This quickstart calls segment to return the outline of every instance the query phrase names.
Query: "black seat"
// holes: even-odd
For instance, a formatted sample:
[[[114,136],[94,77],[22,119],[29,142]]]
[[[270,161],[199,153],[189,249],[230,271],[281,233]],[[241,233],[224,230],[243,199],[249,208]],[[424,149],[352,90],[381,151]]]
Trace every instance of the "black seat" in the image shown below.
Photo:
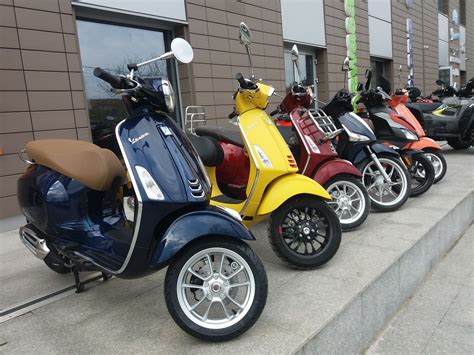
[[[224,153],[222,148],[217,140],[212,137],[203,137],[197,136],[193,134],[188,133],[187,136],[193,145],[201,159],[204,165],[209,166],[217,166],[221,164],[224,158]]]
[[[415,107],[422,111],[424,113],[430,113],[440,107],[442,103],[438,102],[431,103],[427,102],[417,102],[415,103],[411,103],[407,104],[407,107]]]
[[[212,137],[220,141],[232,144],[238,146],[242,148],[244,147],[244,143],[240,133],[240,131],[237,127],[235,128],[208,127],[202,126],[195,129],[196,134],[200,136],[205,136]]]

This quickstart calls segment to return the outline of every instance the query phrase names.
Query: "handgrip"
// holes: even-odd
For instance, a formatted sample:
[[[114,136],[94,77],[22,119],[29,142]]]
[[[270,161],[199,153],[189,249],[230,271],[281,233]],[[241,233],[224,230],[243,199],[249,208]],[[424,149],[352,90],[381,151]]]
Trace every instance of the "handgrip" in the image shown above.
[[[241,73],[237,73],[235,76],[235,77],[239,83],[242,88],[246,88],[246,83],[245,79]]]
[[[274,116],[274,115],[278,114],[279,110],[277,109],[273,110],[275,111],[270,112],[270,116]]]
[[[107,72],[104,70],[98,67],[96,67],[93,72],[94,76],[95,76],[110,84],[113,88],[117,89],[121,89],[122,87],[122,81],[120,77]]]

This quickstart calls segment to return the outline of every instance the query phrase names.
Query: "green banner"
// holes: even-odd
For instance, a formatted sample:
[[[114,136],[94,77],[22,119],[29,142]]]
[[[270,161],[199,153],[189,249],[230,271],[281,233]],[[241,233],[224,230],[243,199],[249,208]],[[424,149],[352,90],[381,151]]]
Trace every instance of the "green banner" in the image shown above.
[[[344,0],[344,6],[346,17],[345,23],[346,35],[346,44],[347,54],[346,54],[349,59],[348,86],[348,87],[351,92],[357,92],[358,80],[357,53],[356,38],[355,11],[355,0]]]

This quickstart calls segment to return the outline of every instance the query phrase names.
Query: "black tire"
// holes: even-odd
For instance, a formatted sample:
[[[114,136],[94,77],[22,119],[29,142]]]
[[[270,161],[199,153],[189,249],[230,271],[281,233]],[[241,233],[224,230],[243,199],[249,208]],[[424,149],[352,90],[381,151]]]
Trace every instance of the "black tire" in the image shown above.
[[[410,196],[415,197],[419,196],[423,194],[430,189],[434,182],[435,173],[434,168],[430,160],[423,154],[417,154],[412,156],[412,165],[409,167],[411,182],[412,183]],[[416,181],[417,185],[413,185]]]
[[[447,164],[446,160],[441,152],[432,148],[427,148],[423,150],[428,156],[428,157],[432,162],[433,164],[433,160],[437,160],[439,162],[440,168],[439,172],[436,172],[436,168],[435,171],[435,176],[433,184],[434,183],[435,184],[443,179],[447,171]],[[430,159],[429,155],[432,155],[433,157],[434,158]]]
[[[48,267],[55,272],[61,274],[66,274],[71,272],[71,268],[65,265],[65,259],[58,253],[54,247],[50,246],[48,246],[50,250],[50,252],[43,260]]]
[[[458,138],[448,138],[447,141],[448,143],[453,149],[462,150],[468,149],[472,144],[472,141],[470,140],[461,140]]]
[[[253,326],[262,313],[266,303],[268,288],[268,283],[265,269],[260,259],[252,249],[245,243],[239,240],[235,240],[224,238],[213,237],[208,239],[200,240],[196,243],[192,243],[171,262],[166,274],[164,291],[167,308],[170,314],[179,327],[189,334],[195,337],[203,340],[216,342],[229,340],[239,336]],[[248,265],[255,282],[255,291],[252,303],[247,312],[238,322],[225,328],[217,329],[211,329],[198,324],[186,314],[182,307],[178,298],[178,283],[181,272],[186,263],[199,253],[213,248],[220,248],[238,254]],[[205,302],[206,300],[199,300]]]
[[[336,201],[336,205],[329,202],[329,204],[335,211],[340,221],[341,225],[342,231],[349,231],[354,229],[362,224],[367,218],[369,214],[371,202],[369,196],[365,187],[360,180],[354,176],[346,174],[339,174],[335,176],[324,185],[324,188],[331,194],[329,190],[330,187],[340,183],[342,185],[346,183],[354,185],[358,189],[357,193],[361,201],[359,204],[359,208],[357,219],[351,222],[345,222],[343,216],[347,213],[343,211],[340,216],[337,211],[338,206]]]
[[[371,191],[369,191],[369,186],[370,188],[372,182],[367,180],[363,173],[362,179],[364,186],[366,186],[369,196],[371,200],[371,206],[376,210],[383,212],[387,212],[394,211],[400,208],[407,200],[410,195],[411,190],[410,187],[410,176],[408,170],[398,157],[396,158],[390,155],[381,154],[376,157],[381,160],[386,164],[396,165],[399,169],[403,175],[406,186],[406,188],[401,188],[406,191],[401,193],[401,197],[396,199],[394,203],[389,204],[385,204],[381,203],[371,196]],[[368,158],[358,165],[361,172],[364,173],[364,171],[368,165],[373,163],[372,159]]]
[[[327,203],[316,197],[311,195],[299,195],[290,199],[273,212],[270,218],[268,230],[268,236],[270,244],[277,256],[294,267],[300,269],[311,269],[319,267],[327,263],[336,253],[339,247],[341,240],[341,226],[338,218],[334,211]],[[306,232],[298,233],[295,228],[290,241],[289,245],[283,235],[288,232],[283,231],[283,225],[290,212],[294,214],[299,213],[298,221],[303,214],[313,212],[313,218],[307,219],[310,215],[306,215],[306,221],[298,224],[297,228],[301,231],[307,227],[308,233],[303,236]],[[309,255],[299,252],[300,247],[304,237],[311,241],[304,240],[304,252],[309,244],[314,252]],[[296,250],[291,248],[296,237],[298,239],[297,243]],[[321,226],[325,227],[324,231],[324,235],[319,233]],[[315,250],[314,244],[319,245],[319,249]],[[292,229],[291,225],[284,228]],[[295,222],[295,218],[289,220]],[[323,242],[319,241],[323,238]]]

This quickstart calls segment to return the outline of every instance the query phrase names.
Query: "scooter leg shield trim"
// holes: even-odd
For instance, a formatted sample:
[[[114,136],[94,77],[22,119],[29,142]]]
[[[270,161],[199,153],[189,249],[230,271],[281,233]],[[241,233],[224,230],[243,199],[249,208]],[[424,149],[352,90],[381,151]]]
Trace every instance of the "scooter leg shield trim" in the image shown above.
[[[286,201],[294,196],[306,194],[309,195],[314,195],[326,200],[331,200],[330,196],[322,186],[310,178],[299,174],[290,174],[279,178],[272,182],[267,188],[256,214],[260,216],[269,214],[281,206]]]

